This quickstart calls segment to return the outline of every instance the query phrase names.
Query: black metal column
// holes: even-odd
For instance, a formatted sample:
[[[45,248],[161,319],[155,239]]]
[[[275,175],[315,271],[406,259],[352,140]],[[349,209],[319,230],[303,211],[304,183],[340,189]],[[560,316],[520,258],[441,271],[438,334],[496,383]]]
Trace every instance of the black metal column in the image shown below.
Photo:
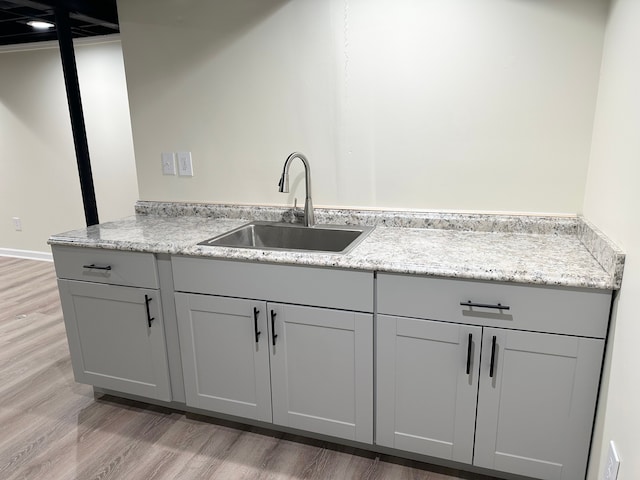
[[[79,85],[68,10],[58,5],[55,10],[56,27],[61,57],[73,135],[86,221],[88,227],[99,223],[91,166]]]

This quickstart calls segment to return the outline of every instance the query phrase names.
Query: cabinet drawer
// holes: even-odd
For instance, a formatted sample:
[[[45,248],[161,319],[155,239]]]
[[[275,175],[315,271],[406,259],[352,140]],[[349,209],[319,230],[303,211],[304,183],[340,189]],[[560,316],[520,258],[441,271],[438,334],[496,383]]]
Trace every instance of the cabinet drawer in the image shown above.
[[[387,274],[379,274],[377,284],[378,313],[504,328],[602,338],[606,336],[611,296],[611,291],[599,290],[537,286]],[[485,305],[502,305],[505,309],[460,305],[467,302]]]
[[[175,291],[179,291],[264,300],[279,302],[367,312],[373,312],[373,274],[367,272],[246,262],[217,260],[195,257],[173,257],[172,261]]]
[[[60,278],[126,286],[133,286],[157,289],[159,285],[155,258],[152,253],[130,252],[77,247],[52,246],[52,250],[56,269],[57,277]]]

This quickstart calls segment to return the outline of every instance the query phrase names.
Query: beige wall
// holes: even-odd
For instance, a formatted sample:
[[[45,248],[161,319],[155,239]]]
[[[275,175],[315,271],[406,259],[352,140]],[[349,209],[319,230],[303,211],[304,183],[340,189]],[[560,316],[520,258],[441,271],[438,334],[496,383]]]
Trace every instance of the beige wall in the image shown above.
[[[4,49],[0,52],[0,200],[0,248],[44,252],[50,251],[45,241],[51,234],[82,227],[85,223],[74,148],[59,51],[55,45],[48,43],[38,50]],[[106,221],[132,214],[138,194],[120,40],[111,39],[105,43],[76,44],[76,57],[100,221]],[[14,215],[21,218],[23,231],[15,231],[11,219]]]
[[[640,92],[640,57],[638,53],[640,42],[640,3],[636,0],[613,0],[607,28],[593,138],[593,144],[585,195],[584,210],[585,216],[606,232],[627,254],[623,283],[612,319],[612,331],[608,347],[599,412],[589,479],[599,479],[610,439],[616,443],[622,460],[618,480],[637,480],[640,476],[640,361],[637,341],[640,337],[640,319],[636,302],[640,295]]]
[[[276,185],[285,156],[296,149],[308,155],[313,169],[314,200],[317,205],[575,213],[581,212],[607,9],[607,0],[560,0],[535,2],[520,0],[291,0],[179,2],[159,0],[151,13],[145,0],[120,0],[118,4],[130,102],[141,199],[283,204],[302,197],[301,186],[288,197],[277,193]],[[193,152],[195,178],[162,176],[160,152],[186,150]]]

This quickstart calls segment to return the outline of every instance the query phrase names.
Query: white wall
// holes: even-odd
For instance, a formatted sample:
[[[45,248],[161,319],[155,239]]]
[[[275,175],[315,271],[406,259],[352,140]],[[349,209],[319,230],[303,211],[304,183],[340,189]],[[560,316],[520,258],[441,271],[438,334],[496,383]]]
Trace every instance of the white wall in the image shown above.
[[[0,53],[0,182],[0,248],[44,252],[50,251],[45,241],[51,234],[82,227],[85,221],[59,50],[54,44],[47,43],[44,48],[35,50],[3,49]],[[76,57],[100,221],[106,221],[132,214],[138,192],[120,40],[112,40],[96,44],[76,43]],[[23,230],[16,232],[10,219],[15,216],[21,217]]]
[[[581,212],[608,0],[324,0],[289,0],[180,2],[157,0],[157,10],[149,13],[146,0],[118,1],[141,199],[283,204],[302,197],[301,189],[287,197],[277,193],[276,184],[286,155],[296,149],[308,155],[313,168],[314,201],[317,205],[577,213]],[[191,150],[194,160],[195,178],[161,176],[160,151]]]
[[[640,478],[640,363],[637,340],[640,336],[640,317],[636,303],[640,295],[640,92],[640,56],[637,49],[640,44],[640,3],[636,0],[613,0],[606,35],[600,84],[593,136],[593,143],[584,204],[584,215],[610,236],[627,253],[623,282],[612,319],[612,332],[609,343],[603,383],[606,388],[602,391],[589,480],[599,479],[610,439],[616,443],[622,460],[618,480],[635,480]]]

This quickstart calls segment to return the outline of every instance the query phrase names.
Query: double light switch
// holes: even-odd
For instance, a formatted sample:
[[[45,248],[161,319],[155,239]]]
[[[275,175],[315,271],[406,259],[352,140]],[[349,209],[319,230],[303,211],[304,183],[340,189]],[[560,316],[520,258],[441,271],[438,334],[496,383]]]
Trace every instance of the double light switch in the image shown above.
[[[175,153],[171,152],[162,152],[161,157],[163,175],[174,175],[178,174],[181,176],[193,176],[193,169],[191,152],[179,152]],[[176,167],[176,159],[177,161],[177,170]]]

